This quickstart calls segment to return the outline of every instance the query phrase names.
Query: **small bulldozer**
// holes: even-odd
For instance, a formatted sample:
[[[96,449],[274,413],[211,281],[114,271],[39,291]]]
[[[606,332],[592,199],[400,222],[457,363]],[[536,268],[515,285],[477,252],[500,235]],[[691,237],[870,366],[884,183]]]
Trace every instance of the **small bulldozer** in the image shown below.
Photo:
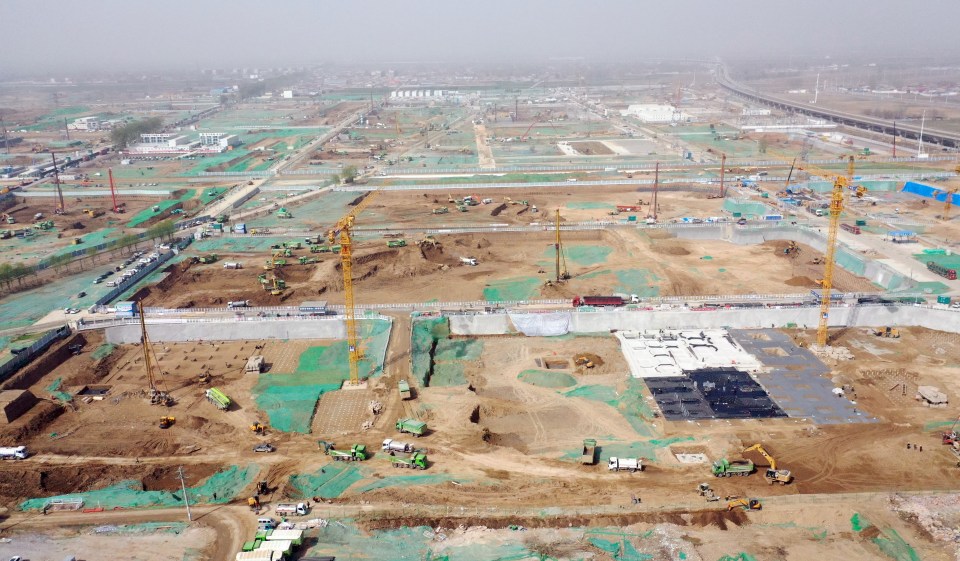
[[[874,330],[874,335],[878,337],[893,338],[900,338],[900,334],[899,330],[888,326],[880,329]]]
[[[594,362],[591,359],[584,355],[579,355],[575,357],[575,365],[579,367],[580,366],[590,369],[594,368],[595,366]]]
[[[175,417],[171,416],[161,416],[159,422],[159,428],[164,429],[170,428],[175,422]]]
[[[258,435],[263,435],[266,431],[266,426],[260,422],[256,422],[250,425],[249,427],[251,431]]]

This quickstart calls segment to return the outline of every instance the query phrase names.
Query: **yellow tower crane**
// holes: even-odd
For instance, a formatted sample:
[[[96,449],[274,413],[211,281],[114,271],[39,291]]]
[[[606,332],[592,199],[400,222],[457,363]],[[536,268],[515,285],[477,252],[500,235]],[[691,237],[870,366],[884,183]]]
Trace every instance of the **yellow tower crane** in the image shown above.
[[[831,295],[833,284],[837,239],[839,228],[840,216],[844,209],[844,203],[847,192],[854,173],[854,157],[850,155],[845,176],[803,163],[799,167],[811,174],[833,180],[833,186],[830,199],[829,214],[829,226],[824,259],[825,270],[821,284],[821,307],[817,335],[817,345],[821,347],[826,346],[828,338],[829,315],[831,304]],[[782,156],[773,156],[786,162],[792,161]],[[857,197],[862,197],[863,193],[858,190]]]
[[[359,385],[359,361],[362,356],[359,346],[354,301],[354,294],[352,280],[352,243],[351,232],[356,216],[360,214],[380,191],[376,190],[371,192],[347,214],[340,219],[334,227],[327,234],[331,244],[339,243],[341,247],[340,252],[344,286],[346,325],[349,360],[349,385]]]

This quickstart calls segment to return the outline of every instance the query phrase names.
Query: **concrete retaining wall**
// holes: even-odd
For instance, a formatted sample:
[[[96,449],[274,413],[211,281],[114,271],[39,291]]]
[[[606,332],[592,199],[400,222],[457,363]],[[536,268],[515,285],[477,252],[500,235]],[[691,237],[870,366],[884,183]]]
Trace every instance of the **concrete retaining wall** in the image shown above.
[[[147,325],[148,337],[153,342],[179,342],[203,340],[250,340],[273,339],[346,339],[345,323],[342,318],[323,318],[306,320],[292,319],[264,321],[237,321],[233,320],[179,323],[185,320],[169,320],[165,322],[149,319]],[[140,341],[140,326],[136,322],[105,329],[107,342],[115,344],[135,343]],[[372,320],[358,319],[358,323]]]
[[[793,324],[801,328],[814,328],[818,325],[819,307],[722,310],[708,311],[669,310],[665,311],[640,311],[632,310],[581,312],[570,311],[570,331],[576,333],[595,333],[613,330],[735,328],[781,328]],[[903,305],[869,305],[865,306],[835,307],[831,309],[831,327],[851,326],[855,327],[916,326],[942,331],[960,332],[960,311],[946,309]],[[503,334],[514,332],[503,315],[486,314],[471,316],[451,316],[451,333],[458,335]]]

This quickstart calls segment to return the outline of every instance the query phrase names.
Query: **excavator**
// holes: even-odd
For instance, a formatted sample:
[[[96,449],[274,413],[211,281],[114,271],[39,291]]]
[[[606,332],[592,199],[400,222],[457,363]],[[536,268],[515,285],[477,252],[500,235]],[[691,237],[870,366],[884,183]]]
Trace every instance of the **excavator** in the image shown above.
[[[266,430],[266,426],[259,422],[255,422],[249,426],[250,430],[256,434],[260,435],[264,434]]]
[[[900,333],[898,329],[887,326],[880,329],[874,330],[874,335],[878,337],[893,338],[900,338]]]
[[[736,508],[742,508],[745,510],[762,510],[762,504],[760,500],[755,498],[745,499],[741,498],[729,502],[727,506],[727,510],[730,511]]]
[[[790,483],[793,479],[792,473],[788,470],[782,469],[777,469],[777,464],[775,459],[767,453],[760,443],[758,443],[744,450],[743,453],[754,451],[759,453],[766,459],[769,464],[769,468],[765,471],[765,476],[770,484],[777,483],[784,485]]]

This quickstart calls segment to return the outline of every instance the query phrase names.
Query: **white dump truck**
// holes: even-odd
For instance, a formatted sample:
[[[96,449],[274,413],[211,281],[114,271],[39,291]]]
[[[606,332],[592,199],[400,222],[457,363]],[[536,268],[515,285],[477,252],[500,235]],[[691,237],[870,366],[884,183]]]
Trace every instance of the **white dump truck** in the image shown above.
[[[17,460],[22,460],[27,458],[29,454],[28,450],[26,446],[17,446],[15,447],[0,447],[0,459],[6,460],[10,459]]]
[[[250,306],[250,300],[242,300],[240,301],[228,301],[227,305],[228,309],[243,308]]]
[[[469,266],[477,266],[478,264],[477,260],[475,258],[467,257],[460,257],[460,260],[462,264]]]
[[[414,447],[412,444],[400,442],[389,438],[382,441],[382,451],[389,452],[396,452],[409,453],[414,451]]]
[[[635,458],[624,458],[610,457],[608,464],[608,469],[611,471],[632,471],[630,472],[642,471],[642,463],[641,459]]]
[[[301,515],[299,516],[305,515],[309,512],[306,504],[301,502],[302,503],[281,503],[276,506],[275,513],[280,516]]]

